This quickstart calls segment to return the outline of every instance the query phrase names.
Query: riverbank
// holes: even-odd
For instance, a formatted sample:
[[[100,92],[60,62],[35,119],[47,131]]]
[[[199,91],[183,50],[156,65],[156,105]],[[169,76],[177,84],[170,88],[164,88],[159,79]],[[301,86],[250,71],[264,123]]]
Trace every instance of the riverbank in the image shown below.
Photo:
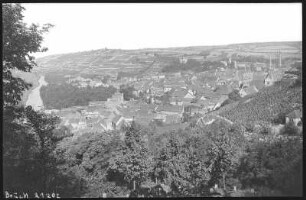
[[[48,84],[45,80],[45,77],[43,76],[41,76],[38,81],[38,86],[31,90],[31,91],[28,95],[27,101],[26,102],[26,106],[30,105],[32,106],[34,110],[39,110],[43,108],[43,102],[40,95],[40,88]]]
[[[20,104],[22,105],[26,105],[27,100],[29,95],[32,91],[34,89],[39,86],[39,81],[40,75],[36,73],[30,72],[24,72],[16,70],[14,71],[12,71],[13,76],[16,77],[23,79],[25,82],[33,84],[32,85],[32,87],[27,90],[24,91],[22,96]]]

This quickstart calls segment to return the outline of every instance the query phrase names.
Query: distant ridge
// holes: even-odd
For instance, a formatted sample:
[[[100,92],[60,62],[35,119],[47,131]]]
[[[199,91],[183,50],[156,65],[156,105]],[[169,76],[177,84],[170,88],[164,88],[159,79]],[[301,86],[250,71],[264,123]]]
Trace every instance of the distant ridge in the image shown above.
[[[155,48],[150,48],[130,49],[108,49],[106,50],[117,51],[132,51],[130,52],[137,51],[156,51],[175,50],[194,49],[203,49],[203,48],[207,49],[211,49],[223,47],[228,47],[246,45],[284,45],[284,44],[288,45],[292,44],[297,45],[302,45],[302,41],[272,41],[270,42],[259,42],[241,43],[237,43],[220,45],[194,46],[173,47]],[[72,54],[84,53],[91,52],[101,51],[105,51],[105,47],[100,49],[88,50],[84,51],[72,52],[66,53],[54,54],[42,57],[37,58],[36,60],[40,60],[48,57],[65,55]]]

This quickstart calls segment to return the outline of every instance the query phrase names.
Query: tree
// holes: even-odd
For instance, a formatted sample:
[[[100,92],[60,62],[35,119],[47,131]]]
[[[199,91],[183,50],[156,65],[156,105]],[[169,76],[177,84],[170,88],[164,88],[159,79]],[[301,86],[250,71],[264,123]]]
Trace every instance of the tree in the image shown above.
[[[5,188],[12,189],[29,190],[34,189],[44,191],[48,191],[48,188],[52,187],[54,183],[54,177],[57,173],[55,159],[53,152],[58,138],[53,136],[53,132],[56,128],[56,124],[58,123],[58,118],[34,111],[29,105],[26,109],[22,107],[10,109],[5,109],[4,115],[10,117],[5,117],[3,137],[4,153],[3,157],[4,161],[5,183]]]
[[[34,24],[29,26],[24,23],[22,12],[25,9],[19,4],[8,3],[2,4],[3,20],[3,100],[4,104],[3,111],[3,158],[4,162],[3,166],[5,175],[4,180],[4,188],[10,190],[23,192],[46,191],[57,184],[54,179],[58,174],[52,153],[59,138],[53,136],[53,131],[56,129],[58,118],[35,111],[30,107],[25,108],[19,105],[23,91],[29,88],[30,84],[26,83],[23,79],[14,77],[11,73],[15,70],[30,72],[33,67],[37,66],[31,53],[46,51],[46,48],[41,48],[41,43],[43,39],[43,34],[47,32],[52,25],[47,24],[40,27]]]
[[[138,190],[141,183],[148,179],[151,165],[152,167],[152,158],[149,154],[148,148],[146,146],[142,138],[141,128],[134,121],[130,126],[126,127],[125,134],[125,141],[118,151],[114,152],[114,154],[110,160],[109,159],[109,164],[108,173],[114,176],[119,177],[117,181],[122,183],[123,182],[127,184],[127,187],[133,190]]]
[[[249,144],[245,154],[241,159],[240,165],[237,169],[237,173],[244,188],[251,187],[255,187],[258,191],[269,190],[277,190],[281,191],[283,195],[291,195],[298,196],[302,195],[302,170],[303,168],[302,159],[303,147],[302,142],[299,138],[288,139],[281,139],[270,142],[264,142],[256,141]]]
[[[133,94],[133,90],[134,92],[135,90],[134,86],[122,85],[120,85],[120,93],[123,93],[123,96],[125,101],[129,101],[132,98],[136,99],[135,98],[137,97]]]
[[[211,167],[211,178],[208,185],[212,186],[217,183],[223,183],[223,189],[226,190],[227,181],[226,183],[226,177],[233,176],[233,173],[238,165],[240,157],[242,156],[244,147],[244,140],[239,126],[232,126],[223,121],[215,121],[211,126],[206,133],[209,141],[209,146],[207,151],[207,155],[209,158],[208,162]]]
[[[29,72],[36,64],[33,57],[29,54],[36,52],[42,52],[48,50],[41,47],[41,43],[43,39],[43,34],[47,32],[52,25],[50,24],[43,25],[42,29],[38,25],[32,24],[31,26],[27,26],[23,21],[23,17],[22,12],[25,9],[19,4],[6,3],[2,5],[3,19],[3,69],[3,96],[4,106],[10,106],[17,105],[21,99],[22,93],[24,90],[29,89],[30,85],[20,78],[12,77],[12,70],[20,70],[25,72]]]
[[[155,160],[154,171],[154,176],[158,181],[167,185],[171,186],[171,196],[197,196],[203,194],[209,177],[208,169],[205,163],[205,159],[200,153],[204,151],[197,151],[199,148],[196,142],[198,138],[194,140],[186,138],[180,137],[180,131],[171,133],[166,143],[161,149]]]

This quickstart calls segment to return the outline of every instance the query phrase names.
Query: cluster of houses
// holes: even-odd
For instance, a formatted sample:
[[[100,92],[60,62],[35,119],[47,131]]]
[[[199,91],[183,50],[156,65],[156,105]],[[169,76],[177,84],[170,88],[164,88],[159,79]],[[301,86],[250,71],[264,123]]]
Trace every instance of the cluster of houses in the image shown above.
[[[110,86],[108,84],[104,84],[101,79],[97,78],[89,79],[91,78],[84,78],[80,76],[78,76],[74,78],[70,78],[70,76],[66,82],[72,85],[80,88],[84,88],[89,86],[90,87],[97,87],[101,86],[106,87]]]
[[[129,123],[134,120],[141,124],[147,125],[155,121],[161,122],[165,124],[177,124],[182,122],[185,114],[191,116],[198,113],[204,116],[210,112],[219,108],[229,98],[229,94],[235,90],[238,90],[241,97],[255,93],[265,87],[273,84],[282,78],[285,70],[281,69],[269,69],[262,63],[239,63],[235,62],[234,67],[227,67],[232,62],[229,58],[229,61],[224,62],[224,67],[220,67],[199,73],[189,72],[161,73],[153,66],[152,70],[142,76],[129,77],[125,77],[119,80],[111,79],[105,85],[100,79],[86,79],[79,76],[74,78],[70,78],[66,81],[79,87],[89,87],[107,86],[111,85],[117,88],[122,84],[134,86],[133,94],[139,99],[137,100],[124,101],[123,94],[117,92],[111,98],[106,101],[90,102],[88,106],[75,107],[59,110],[50,110],[46,112],[56,112],[63,120],[63,124],[69,127],[75,132],[83,132],[120,129],[125,124]],[[185,63],[189,60],[183,56],[179,58],[181,63]],[[203,59],[202,56],[196,59]]]

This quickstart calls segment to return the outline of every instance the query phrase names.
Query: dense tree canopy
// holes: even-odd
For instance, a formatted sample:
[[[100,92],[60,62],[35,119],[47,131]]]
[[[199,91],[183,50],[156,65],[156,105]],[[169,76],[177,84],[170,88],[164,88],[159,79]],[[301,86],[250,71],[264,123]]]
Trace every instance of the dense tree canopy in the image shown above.
[[[29,72],[36,64],[32,55],[31,57],[31,53],[44,51],[47,49],[41,47],[41,43],[43,39],[43,34],[47,32],[52,25],[48,24],[44,25],[43,27],[33,24],[29,26],[22,21],[23,17],[22,12],[25,9],[19,4],[2,4],[3,28],[3,38],[2,36],[3,44],[3,94],[4,106],[15,105],[21,100],[22,92],[30,87],[30,85],[20,78],[12,77],[12,70],[20,70],[25,72]]]
[[[41,88],[41,97],[47,109],[60,109],[75,106],[87,106],[90,101],[107,101],[107,99],[112,97],[116,90],[117,89],[111,86],[109,87],[98,86],[100,87],[93,87],[79,88],[70,84],[66,83],[61,84],[49,84]]]
[[[57,128],[58,118],[35,111],[29,106],[25,108],[19,105],[23,91],[29,88],[30,84],[26,83],[23,79],[12,76],[12,70],[18,70],[28,72],[36,65],[34,58],[31,53],[47,50],[41,47],[41,43],[43,39],[43,33],[47,32],[51,25],[45,25],[41,28],[36,25],[27,26],[23,21],[22,11],[25,9],[19,4],[2,4],[3,20],[3,100],[4,104],[3,111],[3,154],[4,190],[18,192],[34,192],[38,191],[45,192],[58,188],[58,191],[63,191],[60,183],[66,178],[57,170],[53,151],[60,137],[55,137],[54,132]]]

